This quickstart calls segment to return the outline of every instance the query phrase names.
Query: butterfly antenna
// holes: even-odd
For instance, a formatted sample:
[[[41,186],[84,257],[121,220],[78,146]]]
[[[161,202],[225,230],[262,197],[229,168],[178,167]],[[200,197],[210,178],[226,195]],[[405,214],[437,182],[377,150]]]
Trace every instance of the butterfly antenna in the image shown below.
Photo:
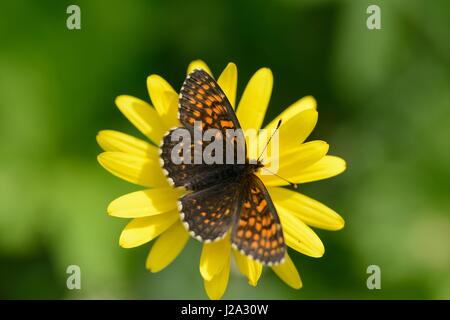
[[[272,138],[277,131],[281,125],[282,121],[282,120],[281,118],[278,122],[275,130],[270,137],[267,142],[260,155],[257,160],[258,163],[260,159],[266,149]]]
[[[294,188],[297,189],[298,185],[297,184],[290,181],[282,177],[268,169],[264,167],[261,168],[267,171],[273,175],[274,175],[279,178],[288,183]]]

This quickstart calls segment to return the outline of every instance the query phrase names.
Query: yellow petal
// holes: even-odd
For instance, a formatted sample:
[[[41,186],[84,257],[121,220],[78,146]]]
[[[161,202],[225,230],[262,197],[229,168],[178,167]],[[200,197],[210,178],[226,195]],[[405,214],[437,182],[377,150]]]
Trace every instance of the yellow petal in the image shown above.
[[[277,207],[281,207],[289,211],[294,216],[300,219],[308,225],[328,230],[338,230],[344,228],[344,221],[342,217],[330,208],[317,201],[297,192],[283,188],[274,187],[268,188],[271,198]]]
[[[256,286],[259,279],[261,275],[263,267],[262,264],[255,261],[247,257],[236,250],[233,250],[234,255],[236,263],[241,273],[248,278],[248,283],[252,286]]]
[[[315,163],[301,170],[296,174],[291,176],[287,176],[286,178],[295,183],[303,183],[315,181],[329,178],[337,175],[343,172],[346,168],[346,161],[338,157],[334,156],[327,155]],[[270,182],[270,185],[275,186],[283,185],[279,183],[274,183]]]
[[[198,69],[196,68],[202,69],[208,73],[212,76],[212,72],[211,71],[205,62],[201,60],[193,60],[189,65],[187,70],[187,74],[191,73],[194,69]]]
[[[181,221],[173,223],[173,225],[157,238],[151,249],[146,261],[146,267],[152,272],[159,272],[173,262],[185,246],[189,238],[189,235],[181,223]]]
[[[237,86],[237,74],[238,76],[236,64],[232,63],[229,63],[225,69],[224,69],[217,82],[225,94],[232,106],[235,107],[236,94]]]
[[[287,185],[288,183],[279,177],[283,177],[288,180],[298,175],[301,170],[310,166],[318,161],[325,156],[328,151],[329,145],[323,141],[315,140],[317,141],[312,141],[287,149],[279,150],[280,154],[278,158],[278,170],[271,170],[279,176],[270,174],[267,170],[261,169],[259,172],[261,178],[266,185]],[[264,165],[269,165],[271,161],[264,161]],[[274,152],[271,149],[270,152]]]
[[[280,219],[285,240],[287,245],[295,250],[312,257],[319,257],[323,256],[325,250],[322,242],[315,232],[299,219],[290,213],[292,212],[279,206],[275,202],[275,206]]]
[[[125,218],[135,218],[149,216],[163,213],[177,209],[176,203],[178,198],[182,193],[183,191],[172,188],[155,188],[157,189],[152,189],[134,192],[121,196],[110,203],[107,210],[110,215]]]
[[[289,117],[286,121],[283,117],[282,123],[278,131],[279,147],[280,152],[296,147],[303,143],[313,130],[317,122],[318,114],[316,110],[312,108],[309,108]],[[258,137],[259,141],[259,149],[261,150],[265,146],[270,135],[264,135],[260,134]],[[265,129],[273,130],[277,127],[266,127]],[[271,144],[267,145],[270,151]]]
[[[98,133],[96,138],[99,145],[105,151],[117,151],[131,154],[143,157],[158,157],[158,148],[140,139],[134,137],[127,134],[112,130],[103,130]]]
[[[223,258],[228,255],[231,249],[231,243],[228,234],[224,239],[210,243],[203,244],[203,247],[200,262],[200,272],[202,276],[205,280],[210,280],[221,272],[224,267],[226,263],[226,259]]]
[[[132,183],[148,187],[165,186],[169,186],[167,181],[161,170],[158,158],[147,158],[126,153],[120,152],[104,152],[99,155],[98,158],[99,163],[107,170],[118,177]]]
[[[131,248],[139,246],[150,241],[166,230],[179,219],[179,212],[174,210],[170,212],[152,216],[134,219],[126,225],[120,236],[119,245],[124,248]]]
[[[316,100],[311,96],[305,96],[294,103],[288,107],[279,115],[265,127],[268,129],[275,129],[277,125],[279,120],[282,119],[282,122],[286,122],[298,114],[308,109],[312,109],[315,110],[317,106]]]
[[[144,101],[131,96],[123,95],[116,98],[115,102],[119,109],[127,118],[134,125],[153,142],[158,145],[165,131],[165,126],[161,123],[161,119],[155,109],[150,106],[149,104]]]
[[[271,95],[273,83],[273,76],[271,70],[267,68],[261,68],[252,76],[245,89],[237,109],[237,116],[242,128],[246,130],[251,128],[256,130],[260,129],[262,123],[268,106]]]
[[[302,286],[302,282],[299,274],[294,264],[288,254],[286,252],[285,261],[283,264],[277,265],[272,267],[272,269],[278,276],[283,281],[290,286],[295,289],[300,289]]]
[[[169,83],[164,79],[158,75],[150,75],[147,79],[147,86],[148,90],[152,103],[165,125],[165,129],[168,129],[178,125],[177,113],[178,107],[178,95]]]
[[[224,260],[224,266],[220,272],[220,273],[215,276],[210,280],[204,280],[204,284],[205,290],[209,298],[213,300],[217,300],[222,297],[227,287],[228,283],[229,276],[230,270],[230,255],[228,254],[220,258]]]

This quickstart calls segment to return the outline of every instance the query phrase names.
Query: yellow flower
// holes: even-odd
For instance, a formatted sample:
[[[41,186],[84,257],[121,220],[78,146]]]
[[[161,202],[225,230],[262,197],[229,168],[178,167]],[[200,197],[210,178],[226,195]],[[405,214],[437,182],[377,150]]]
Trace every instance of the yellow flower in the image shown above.
[[[107,210],[111,216],[132,219],[125,227],[120,236],[119,245],[125,248],[137,247],[156,238],[146,261],[146,267],[152,272],[158,272],[170,264],[183,249],[190,237],[182,225],[177,208],[177,200],[184,192],[170,187],[160,167],[158,145],[166,131],[171,127],[179,126],[177,118],[178,94],[164,79],[157,75],[150,75],[146,81],[153,106],[142,100],[129,96],[117,96],[116,104],[120,110],[152,143],[147,142],[120,132],[110,130],[100,131],[96,139],[104,151],[97,159],[104,168],[120,178],[148,189],[127,194],[111,202]],[[346,166],[345,161],[339,157],[328,155],[328,143],[321,141],[304,142],[315,126],[318,115],[314,98],[307,96],[292,104],[268,125],[266,129],[274,129],[282,117],[283,121],[279,131],[279,175],[295,183],[304,183],[328,178],[343,172]],[[294,250],[312,257],[321,257],[324,253],[324,247],[320,239],[310,227],[332,230],[338,230],[344,227],[344,221],[337,213],[319,202],[297,192],[282,188],[287,182],[273,175],[260,175],[270,194],[281,221],[286,244]],[[226,290],[233,256],[241,273],[246,276],[250,285],[256,286],[262,271],[262,265],[231,248],[230,237],[226,237],[220,241],[204,244],[200,260],[200,271],[207,294],[211,299],[220,299]],[[260,129],[269,103],[273,82],[271,70],[263,67],[255,73],[247,84],[238,106],[236,114],[243,129]],[[235,106],[237,82],[237,67],[230,62],[217,80],[230,102]],[[302,287],[300,276],[290,257],[286,254],[285,263],[270,267],[282,280],[292,287],[298,289]],[[211,73],[204,61],[196,60],[189,65],[188,73],[197,67]],[[267,137],[257,137],[259,145],[265,144]]]

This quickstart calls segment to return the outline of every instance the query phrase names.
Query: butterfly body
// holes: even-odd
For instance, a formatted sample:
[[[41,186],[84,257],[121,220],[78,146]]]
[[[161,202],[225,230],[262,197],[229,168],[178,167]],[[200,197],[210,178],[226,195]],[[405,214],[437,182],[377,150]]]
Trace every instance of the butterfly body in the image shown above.
[[[185,161],[177,164],[173,160],[173,151],[178,142],[174,137],[177,130],[188,130],[194,138],[194,125],[198,120],[202,125],[202,129],[218,129],[225,138],[227,129],[240,129],[240,125],[232,107],[220,87],[204,70],[197,69],[188,75],[180,91],[179,108],[179,117],[182,127],[173,129],[166,133],[161,143],[161,165],[170,183],[176,187],[183,187],[189,192],[179,199],[178,206],[182,222],[192,237],[203,242],[217,241],[230,233],[231,245],[242,253],[264,264],[270,265],[280,263],[284,260],[286,248],[280,222],[275,208],[268,192],[263,183],[256,174],[263,165],[260,161],[249,161],[246,155],[246,146],[233,141],[234,155],[242,151],[245,155],[245,163],[215,163],[209,164],[193,162],[195,154],[200,152],[195,148],[196,144],[202,145],[201,152],[208,146],[208,142],[192,140],[188,156],[180,153],[174,154]],[[226,156],[224,149],[224,161]]]

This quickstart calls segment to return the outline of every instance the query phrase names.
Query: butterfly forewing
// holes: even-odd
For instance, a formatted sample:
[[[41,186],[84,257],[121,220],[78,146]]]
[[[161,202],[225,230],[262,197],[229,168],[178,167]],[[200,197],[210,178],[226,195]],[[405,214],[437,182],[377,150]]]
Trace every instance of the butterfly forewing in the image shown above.
[[[262,181],[256,175],[252,174],[247,176],[247,178],[242,189],[241,209],[240,214],[233,227],[231,239],[233,246],[244,254],[253,258],[253,259],[269,265],[282,262],[285,256],[286,249],[281,226],[278,215],[270,197]]]

